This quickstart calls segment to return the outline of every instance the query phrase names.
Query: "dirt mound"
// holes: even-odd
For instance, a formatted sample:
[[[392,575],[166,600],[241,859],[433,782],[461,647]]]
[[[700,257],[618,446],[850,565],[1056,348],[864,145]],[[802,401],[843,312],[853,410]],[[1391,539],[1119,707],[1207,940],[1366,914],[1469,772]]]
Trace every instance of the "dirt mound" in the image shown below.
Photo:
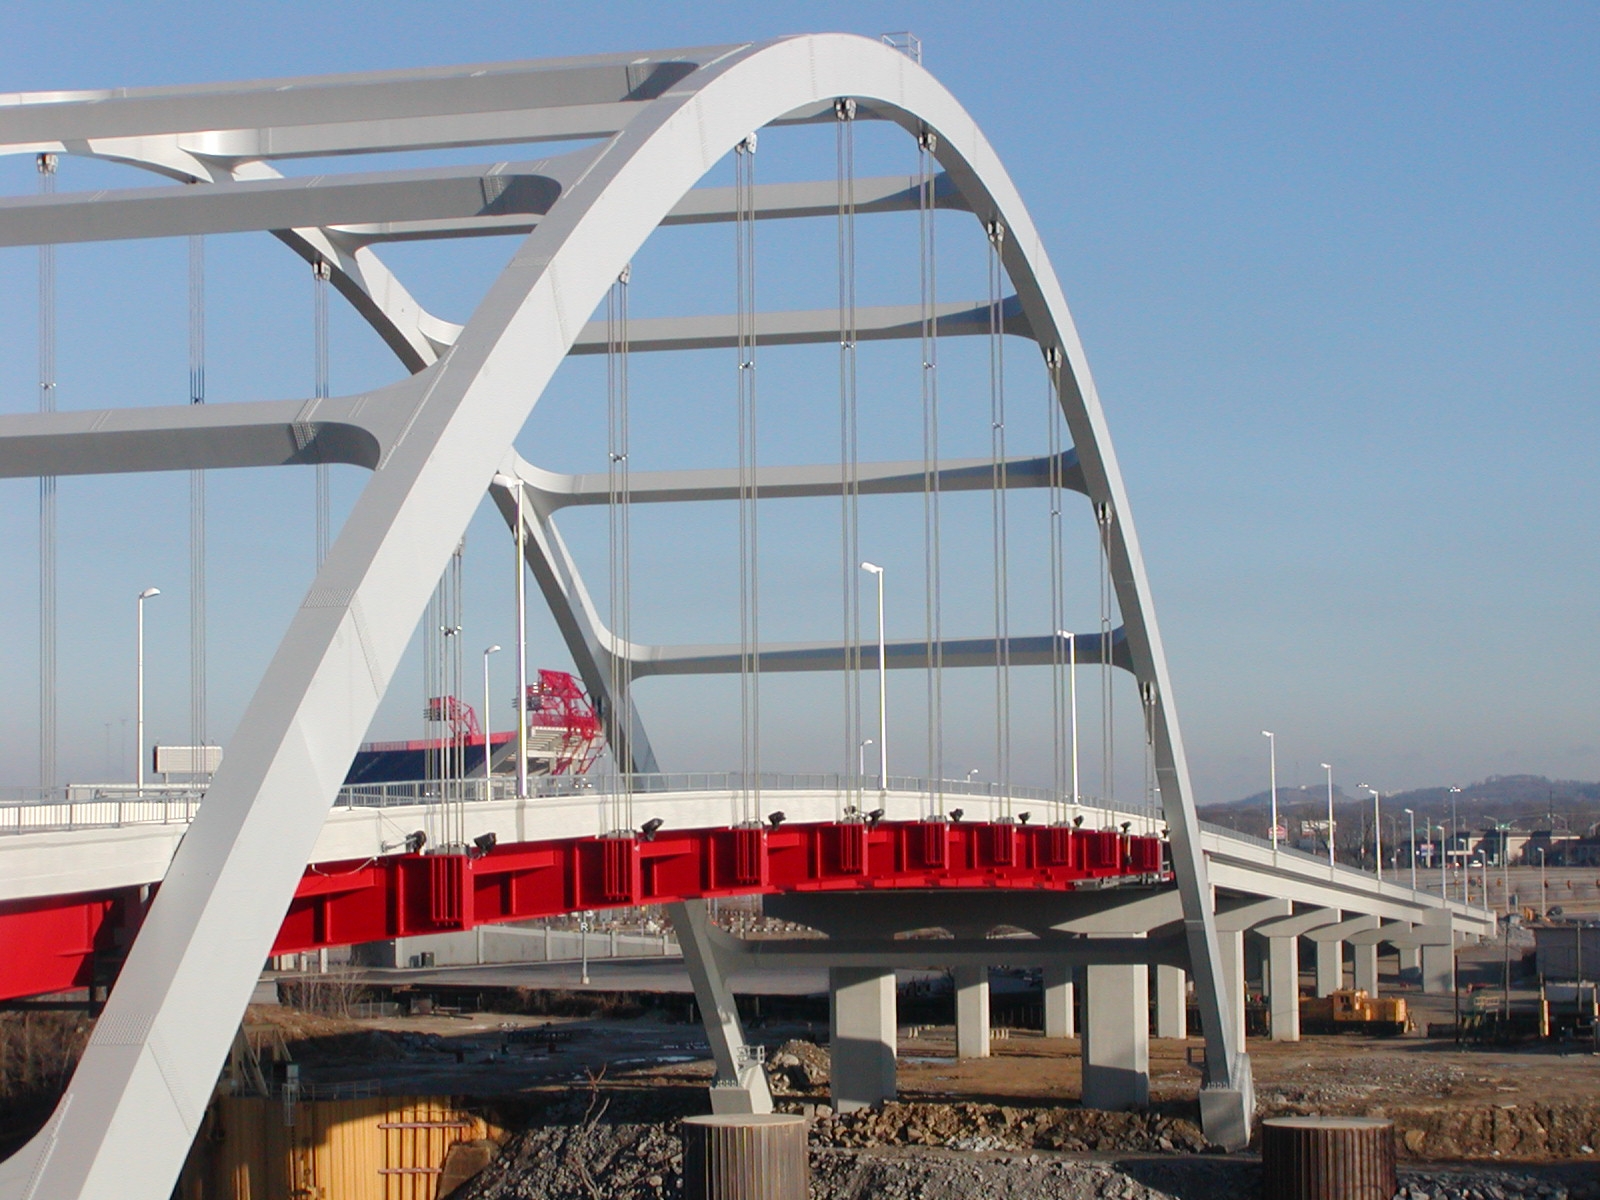
[[[1592,1105],[1552,1105],[1521,1103],[1506,1103],[1467,1109],[1407,1108],[1372,1113],[1394,1120],[1401,1156],[1421,1160],[1447,1160],[1494,1157],[1529,1160],[1556,1159],[1581,1160],[1589,1157],[1600,1161],[1600,1110]]]
[[[828,1086],[830,1078],[830,1053],[813,1042],[795,1039],[786,1042],[767,1056],[767,1067],[770,1086],[775,1095],[809,1095]]]
[[[284,1007],[251,1005],[243,1026],[247,1035],[258,1048],[266,1047],[271,1033],[278,1034],[294,1059],[302,1063],[395,1062],[407,1058],[407,1049],[396,1036],[351,1020],[314,1014]]]

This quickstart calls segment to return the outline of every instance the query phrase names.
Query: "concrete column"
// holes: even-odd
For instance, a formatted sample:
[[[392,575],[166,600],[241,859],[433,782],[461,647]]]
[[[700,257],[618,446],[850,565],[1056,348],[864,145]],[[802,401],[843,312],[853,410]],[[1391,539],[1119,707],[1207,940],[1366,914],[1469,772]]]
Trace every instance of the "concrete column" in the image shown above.
[[[954,968],[954,976],[956,1007],[956,1042],[958,1059],[982,1058],[990,1056],[990,993],[987,965],[961,965]]]
[[[1422,987],[1425,994],[1451,994],[1456,990],[1454,948],[1449,945],[1425,945],[1420,948]]]
[[[1263,937],[1253,936],[1247,929],[1243,944],[1244,952],[1244,969],[1245,991],[1250,991],[1251,982],[1259,982],[1259,991],[1264,993],[1270,988],[1269,973],[1266,963],[1266,945]]]
[[[1298,936],[1268,937],[1268,962],[1267,967],[1272,1041],[1293,1042],[1300,1040],[1298,979],[1299,975]]]
[[[1421,965],[1420,948],[1415,945],[1398,945],[1397,950],[1398,963],[1400,979],[1408,983],[1420,983]]]
[[[1043,985],[1044,1033],[1047,1038],[1066,1038],[1075,1036],[1076,1030],[1074,1006],[1075,999],[1072,968],[1068,966],[1048,966],[1043,969]]]
[[[829,970],[831,1075],[831,1100],[836,1111],[850,1112],[893,1099],[896,1093],[896,1006],[895,977],[893,969],[838,967]]]
[[[1237,1045],[1242,1048],[1245,1044],[1245,992],[1243,931],[1219,929],[1218,936],[1222,973],[1222,982],[1227,991],[1225,1010],[1225,1017],[1233,1023]]]
[[[1082,1063],[1082,1106],[1113,1111],[1146,1106],[1149,1100],[1148,968],[1142,965],[1090,966],[1084,969],[1086,995]]]
[[[1316,945],[1316,994],[1320,997],[1326,997],[1344,986],[1343,941],[1318,941]]]
[[[1155,1036],[1159,1038],[1179,1039],[1187,1037],[1187,984],[1186,973],[1182,968],[1163,965],[1155,967],[1154,984],[1156,1020]]]
[[[1352,944],[1352,951],[1354,971],[1354,987],[1359,990],[1364,990],[1371,996],[1378,996],[1378,945],[1374,942],[1365,944],[1359,943]]]
[[[724,971],[715,954],[712,932],[705,900],[670,903],[666,909],[677,935],[716,1066],[716,1075],[709,1093],[714,1113],[771,1113],[773,1106],[764,1066],[751,1055],[744,1040],[734,997],[727,985]],[[891,1058],[893,1028],[891,1016]],[[891,973],[891,1013],[893,990]]]

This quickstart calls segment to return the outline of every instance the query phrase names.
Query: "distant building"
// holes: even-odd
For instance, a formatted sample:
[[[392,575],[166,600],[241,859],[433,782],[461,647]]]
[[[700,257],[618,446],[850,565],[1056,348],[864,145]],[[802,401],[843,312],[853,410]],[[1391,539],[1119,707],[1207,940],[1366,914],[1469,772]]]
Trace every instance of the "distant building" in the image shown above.
[[[1535,938],[1537,972],[1542,979],[1571,981],[1581,978],[1600,978],[1600,925],[1589,925],[1540,923],[1532,926]]]

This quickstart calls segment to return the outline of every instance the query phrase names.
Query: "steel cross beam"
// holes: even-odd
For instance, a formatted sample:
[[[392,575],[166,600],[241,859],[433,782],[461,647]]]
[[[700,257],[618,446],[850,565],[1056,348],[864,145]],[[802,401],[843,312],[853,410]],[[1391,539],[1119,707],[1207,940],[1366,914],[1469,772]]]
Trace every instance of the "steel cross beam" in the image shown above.
[[[1207,1080],[1201,1107],[1213,1139],[1239,1145],[1250,1133],[1249,1063],[1225,1020],[1215,924],[1168,674],[1124,487],[1082,349],[1037,233],[1004,168],[969,116],[933,77],[892,49],[863,38],[828,35],[655,55],[207,88],[0,98],[0,152],[76,152],[147,166],[177,179],[270,179],[276,158],[605,136],[582,183],[553,203],[463,329],[425,313],[367,248],[311,226],[279,234],[301,255],[331,262],[337,284],[412,370],[421,372],[401,421],[268,668],[196,820],[181,844],[65,1097],[43,1132],[0,1168],[0,1197],[163,1197],[170,1192],[264,956],[340,781],[462,530],[545,384],[569,352],[601,349],[582,329],[626,263],[711,166],[751,132],[770,124],[832,118],[837,97],[857,98],[857,113],[931,138],[952,187],[981,222],[1003,229],[1002,261],[1018,293],[1007,305],[1006,331],[1034,338],[1059,376],[1059,398],[1088,495],[1102,523],[1132,668],[1150,707],[1154,754],[1206,1039]],[[728,330],[716,317],[642,329],[661,349],[724,344]],[[773,340],[822,338],[814,313],[765,318]],[[920,312],[864,314],[880,336],[893,336]],[[950,313],[948,334],[978,322]]]
[[[85,243],[131,239],[324,227],[351,248],[375,243],[526,234],[593,160],[595,150],[582,150],[546,160],[373,173],[345,176],[275,177],[238,182],[198,183],[175,194],[171,186],[0,199],[0,246]],[[757,185],[752,196],[755,219],[766,220],[837,215],[837,185],[829,180]],[[854,203],[857,214],[917,211],[918,180],[894,176],[854,182]],[[729,222],[736,216],[733,188],[695,188],[662,221],[664,226]],[[935,202],[940,208],[963,209],[965,203],[943,175],[935,182]]]

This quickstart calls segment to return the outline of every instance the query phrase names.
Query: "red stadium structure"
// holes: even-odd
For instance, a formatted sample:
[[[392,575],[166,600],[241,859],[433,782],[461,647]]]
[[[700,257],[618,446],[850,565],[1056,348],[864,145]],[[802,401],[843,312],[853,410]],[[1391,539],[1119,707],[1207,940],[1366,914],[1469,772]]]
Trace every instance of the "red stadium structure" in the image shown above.
[[[482,730],[474,708],[454,696],[431,697],[424,708],[424,720],[446,724],[449,737],[364,743],[357,753],[346,778],[346,784],[375,784],[438,779],[450,773],[444,766],[451,754],[459,754],[465,776],[482,777],[487,759],[491,774],[515,773],[515,733]],[[568,672],[540,669],[537,682],[528,686],[526,704],[528,728],[528,770],[531,775],[581,775],[589,771],[605,747],[601,720],[578,680]]]

